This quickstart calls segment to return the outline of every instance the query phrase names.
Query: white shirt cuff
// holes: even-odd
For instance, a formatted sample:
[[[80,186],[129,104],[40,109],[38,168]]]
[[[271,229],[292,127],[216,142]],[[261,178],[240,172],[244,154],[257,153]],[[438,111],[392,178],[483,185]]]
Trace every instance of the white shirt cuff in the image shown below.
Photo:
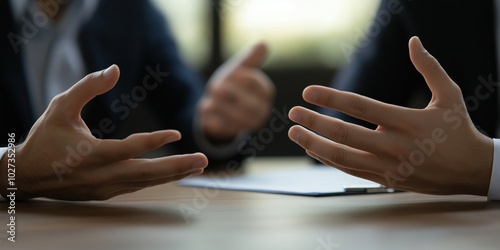
[[[8,149],[7,147],[3,148],[5,147],[0,147],[0,162],[7,151]],[[0,201],[6,201],[2,195],[0,195]],[[1,172],[1,168],[0,170]]]
[[[488,200],[500,200],[500,139],[493,139],[494,149],[493,161],[491,175],[489,188],[488,195]]]

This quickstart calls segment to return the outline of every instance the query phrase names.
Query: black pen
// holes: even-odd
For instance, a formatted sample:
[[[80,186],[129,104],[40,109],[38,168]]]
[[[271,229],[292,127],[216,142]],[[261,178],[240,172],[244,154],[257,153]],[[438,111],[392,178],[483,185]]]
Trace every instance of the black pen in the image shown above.
[[[388,188],[384,186],[363,185],[350,185],[344,187],[344,191],[350,193],[364,193],[368,194],[381,193],[392,193],[396,192],[396,190],[392,188]]]

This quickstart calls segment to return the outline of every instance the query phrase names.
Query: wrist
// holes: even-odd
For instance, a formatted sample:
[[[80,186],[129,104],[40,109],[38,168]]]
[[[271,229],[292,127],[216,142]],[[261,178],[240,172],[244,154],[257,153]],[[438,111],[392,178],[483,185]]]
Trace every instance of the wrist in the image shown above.
[[[487,196],[489,191],[492,169],[494,162],[494,148],[493,139],[482,136],[479,147],[476,147],[477,151],[474,155],[479,156],[476,162],[472,163],[477,166],[473,168],[474,172],[466,178],[470,178],[470,189],[474,195]]]
[[[237,134],[230,134],[218,133],[220,134],[214,133],[212,132],[207,129],[202,129],[205,138],[213,145],[222,145],[227,144],[233,141],[234,141],[237,136]]]
[[[28,192],[27,193],[28,187],[27,189],[28,182],[22,174],[22,169],[29,169],[26,161],[23,161],[22,152],[21,153],[23,144],[16,145],[11,148],[7,148],[5,153],[1,155],[0,162],[0,195],[7,199],[6,195],[10,194],[9,188],[15,188],[16,199],[20,200],[24,200],[29,199],[35,197]],[[12,180],[12,186],[10,183]]]

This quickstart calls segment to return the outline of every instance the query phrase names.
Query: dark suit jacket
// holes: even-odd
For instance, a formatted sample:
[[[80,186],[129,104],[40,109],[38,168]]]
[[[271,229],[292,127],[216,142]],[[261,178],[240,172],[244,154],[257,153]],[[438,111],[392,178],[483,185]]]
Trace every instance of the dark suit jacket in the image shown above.
[[[129,115],[126,110],[133,112],[139,110],[130,106],[123,101],[121,95],[141,94],[145,91],[133,93],[135,87],[145,89],[142,81],[149,76],[148,85],[160,81],[158,87],[147,91],[145,98],[139,98],[138,105],[148,108],[159,121],[162,128],[176,129],[181,131],[183,138],[180,142],[174,144],[180,153],[197,151],[192,136],[192,125],[196,101],[200,97],[203,87],[199,78],[187,68],[180,58],[176,46],[163,17],[152,5],[149,1],[123,0],[100,1],[95,13],[83,26],[78,38],[87,70],[91,72],[103,69],[114,63],[121,68],[121,76],[116,87],[107,93],[94,99],[85,108],[83,118],[91,129],[98,129],[107,138],[113,138]],[[2,64],[0,76],[0,116],[2,120],[0,130],[3,139],[9,133],[15,132],[18,136],[26,135],[35,120],[28,95],[25,74],[22,61],[21,53],[16,53],[6,36],[11,32],[22,35],[15,25],[8,1],[0,1],[2,46],[0,47]],[[109,118],[117,128],[112,131],[102,131],[98,122]],[[169,72],[168,76],[160,77],[149,72],[158,69],[163,72]],[[137,125],[146,124],[150,121],[134,121]]]
[[[335,77],[332,86],[339,89],[355,92],[386,102],[405,106],[415,93],[422,92],[426,95],[426,101],[430,100],[430,92],[423,78],[416,70],[409,59],[408,42],[410,37],[416,35],[420,37],[427,50],[437,58],[453,80],[459,85],[463,92],[473,122],[489,135],[493,137],[496,126],[496,116],[498,112],[498,86],[494,87],[488,98],[481,98],[486,92],[486,86],[481,88],[479,97],[475,90],[480,86],[484,84],[484,79],[491,82],[497,82],[498,69],[496,55],[493,0],[476,1],[430,0],[400,0],[402,11],[397,14],[392,14],[390,22],[384,22],[381,16],[388,13],[393,1],[383,0],[372,25],[378,25],[381,29],[377,34],[375,26],[372,34],[367,36],[365,46],[355,53],[348,66]],[[373,127],[369,124],[329,110],[323,110],[323,112],[353,122]]]

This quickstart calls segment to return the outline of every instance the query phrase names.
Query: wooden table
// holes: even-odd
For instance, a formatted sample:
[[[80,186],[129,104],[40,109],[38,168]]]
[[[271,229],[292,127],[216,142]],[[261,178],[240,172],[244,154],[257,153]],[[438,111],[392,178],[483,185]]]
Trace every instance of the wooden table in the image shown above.
[[[343,196],[318,198],[180,187],[172,183],[121,196],[104,202],[64,202],[41,199],[17,204],[17,243],[10,243],[5,238],[5,230],[0,231],[0,249],[223,249],[237,250],[242,249],[360,249],[500,249],[500,203],[486,202],[485,198],[470,196],[435,196],[407,193]],[[250,171],[260,168],[279,167],[285,168],[300,161],[283,159],[265,160],[256,160],[248,167]],[[6,220],[6,203],[2,203],[2,225]]]

